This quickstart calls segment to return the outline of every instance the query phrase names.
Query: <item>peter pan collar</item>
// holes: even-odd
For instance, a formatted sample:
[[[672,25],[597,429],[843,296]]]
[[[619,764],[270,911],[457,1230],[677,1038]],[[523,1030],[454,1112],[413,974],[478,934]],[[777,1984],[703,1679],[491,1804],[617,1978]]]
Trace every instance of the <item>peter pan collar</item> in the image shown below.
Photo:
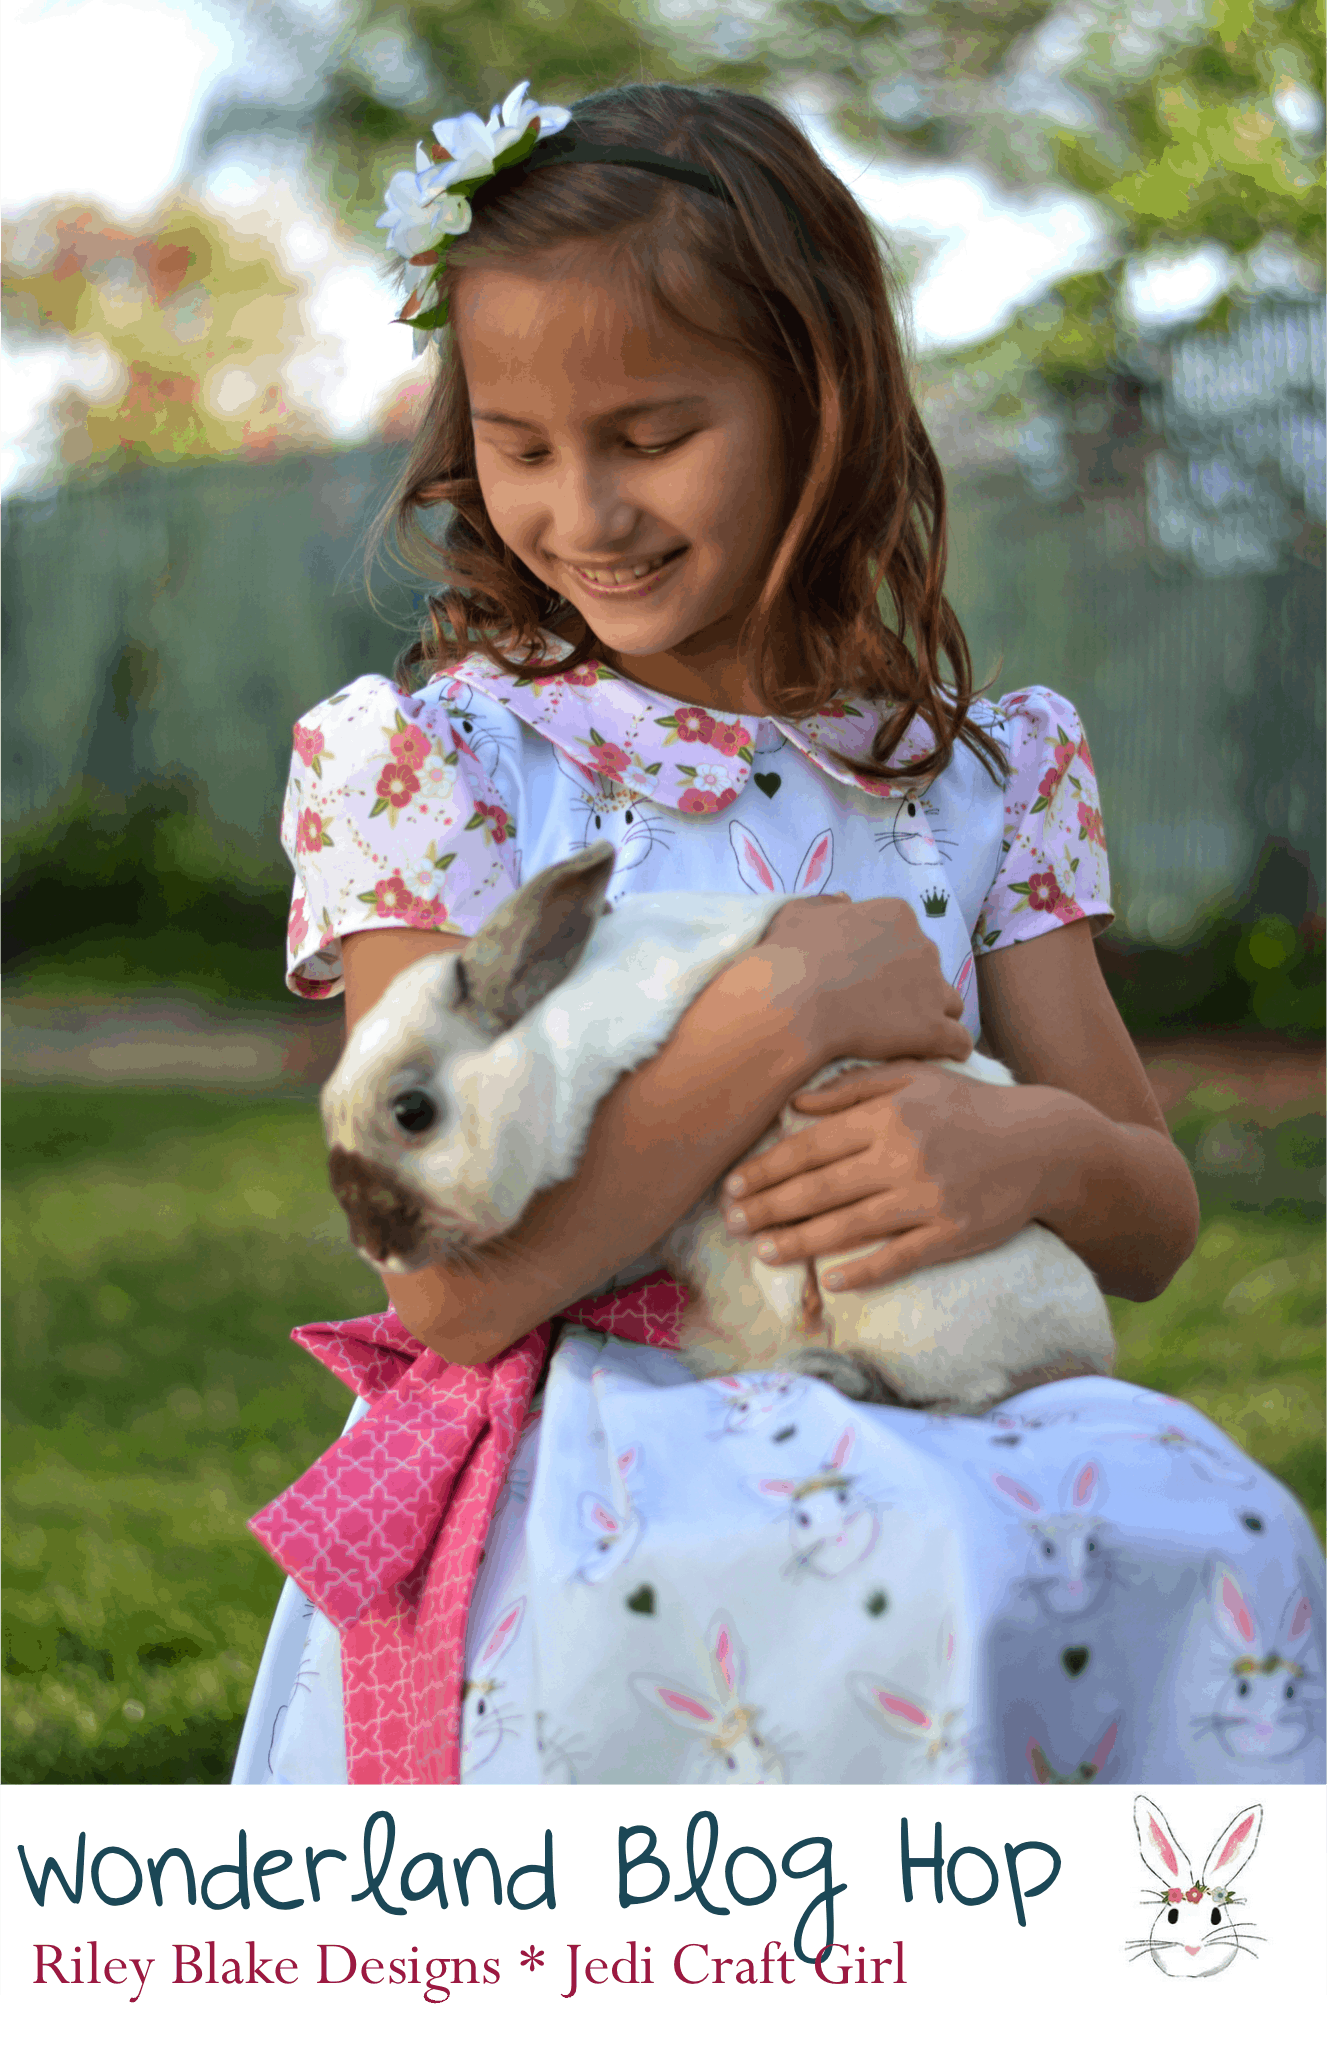
[[[752,775],[760,727],[772,727],[829,778],[879,797],[896,798],[915,793],[916,786],[846,768],[833,751],[865,758],[890,706],[880,701],[836,700],[798,721],[702,708],[668,698],[621,676],[602,664],[586,663],[554,677],[529,682],[506,673],[483,654],[469,654],[433,676],[444,702],[455,705],[471,689],[502,705],[591,773],[605,776],[640,797],[686,814],[715,813],[733,805]],[[894,756],[900,767],[921,758],[933,744],[928,726],[915,717]]]

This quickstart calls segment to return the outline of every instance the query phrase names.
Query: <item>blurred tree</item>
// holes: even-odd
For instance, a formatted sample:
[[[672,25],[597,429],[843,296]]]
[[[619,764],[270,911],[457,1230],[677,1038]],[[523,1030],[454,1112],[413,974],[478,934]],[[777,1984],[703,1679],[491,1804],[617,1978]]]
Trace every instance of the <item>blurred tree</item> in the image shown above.
[[[101,468],[241,453],[269,455],[316,434],[316,427],[285,397],[281,369],[300,333],[300,287],[283,274],[275,247],[262,238],[241,235],[195,206],[171,205],[145,230],[126,229],[95,207],[64,204],[37,210],[5,225],[2,311],[11,336],[60,335],[101,343],[109,358],[108,395],[89,402],[70,386],[54,402],[63,460],[71,468]]]

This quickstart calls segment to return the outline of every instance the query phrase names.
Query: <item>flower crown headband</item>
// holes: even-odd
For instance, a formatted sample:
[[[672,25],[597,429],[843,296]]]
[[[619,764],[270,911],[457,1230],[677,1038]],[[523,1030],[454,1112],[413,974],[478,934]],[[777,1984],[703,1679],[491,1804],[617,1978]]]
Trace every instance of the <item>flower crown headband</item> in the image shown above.
[[[446,254],[454,242],[472,226],[472,200],[481,187],[489,187],[489,198],[509,189],[526,171],[558,163],[612,164],[651,171],[736,205],[730,189],[718,175],[693,164],[644,149],[593,142],[565,131],[574,120],[571,110],[530,101],[527,81],[516,86],[484,122],[472,111],[433,124],[431,142],[417,144],[416,171],[396,173],[386,189],[386,209],[376,224],[388,230],[387,246],[410,266],[429,273],[408,296],[397,321],[414,329],[416,355],[449,320],[449,305],[442,288]],[[818,254],[794,203],[778,179],[762,166],[762,172],[777,194],[808,256]]]

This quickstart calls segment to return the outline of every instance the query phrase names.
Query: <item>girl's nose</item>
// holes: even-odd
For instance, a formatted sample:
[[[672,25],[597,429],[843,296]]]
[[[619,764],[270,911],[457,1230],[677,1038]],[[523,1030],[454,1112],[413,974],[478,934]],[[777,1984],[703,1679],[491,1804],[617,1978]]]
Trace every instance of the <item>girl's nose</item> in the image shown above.
[[[550,486],[551,530],[548,543],[553,553],[573,562],[593,562],[629,542],[636,524],[636,510],[622,498],[614,475],[608,466],[568,460]]]

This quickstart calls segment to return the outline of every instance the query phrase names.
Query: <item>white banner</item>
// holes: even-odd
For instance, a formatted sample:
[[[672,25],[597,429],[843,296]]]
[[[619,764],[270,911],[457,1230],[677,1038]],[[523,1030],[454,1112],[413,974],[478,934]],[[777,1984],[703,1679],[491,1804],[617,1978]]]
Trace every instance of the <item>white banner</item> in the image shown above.
[[[975,2029],[1000,2039],[1119,2046],[1121,2025],[1200,2030],[1251,2044],[1320,2008],[1324,1914],[1324,1789],[1193,1786],[1155,1788],[406,1789],[9,1788],[5,1795],[3,1956],[9,2026],[51,2043],[106,2039],[219,2047],[247,2030],[260,2045],[288,2038],[359,2046],[377,2028],[404,2045],[434,2041],[443,2026],[508,2034],[528,2022],[544,2042],[569,2045],[608,2027],[654,2043],[682,2024],[711,2042],[734,2023],[759,2029],[761,2043],[800,2045],[822,2030],[855,2044],[925,2029],[928,2042],[968,2043]]]

